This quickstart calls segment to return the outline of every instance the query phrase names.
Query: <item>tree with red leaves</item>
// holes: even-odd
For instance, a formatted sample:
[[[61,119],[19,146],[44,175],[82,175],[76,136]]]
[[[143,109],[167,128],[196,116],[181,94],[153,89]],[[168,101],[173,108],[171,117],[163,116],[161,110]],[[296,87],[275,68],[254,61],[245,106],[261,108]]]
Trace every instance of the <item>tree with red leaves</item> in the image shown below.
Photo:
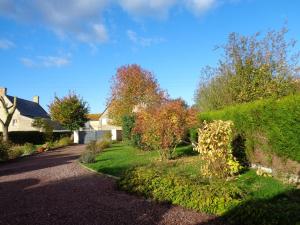
[[[137,113],[135,127],[133,132],[141,136],[141,141],[143,146],[150,149],[159,150],[162,159],[168,159],[172,158],[172,154],[178,144],[181,143],[186,136],[187,130],[187,117],[188,113],[187,106],[184,101],[180,99],[170,100],[166,101],[159,106],[155,107],[147,108]]]
[[[146,107],[151,107],[152,105],[159,104],[164,98],[164,92],[160,88],[157,82],[152,73],[140,67],[139,65],[134,64],[120,67],[117,71],[116,75],[112,79],[111,92],[110,96],[108,100],[108,107],[109,117],[113,120],[114,124],[121,125],[123,117],[130,115],[136,110]]]

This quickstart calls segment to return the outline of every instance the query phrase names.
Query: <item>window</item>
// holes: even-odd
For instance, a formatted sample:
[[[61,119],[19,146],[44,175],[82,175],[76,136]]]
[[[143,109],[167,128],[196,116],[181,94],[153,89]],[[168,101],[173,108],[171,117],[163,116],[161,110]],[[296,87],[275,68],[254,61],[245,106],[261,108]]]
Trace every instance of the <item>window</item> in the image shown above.
[[[18,121],[17,119],[13,119],[12,124],[12,126],[16,126]]]

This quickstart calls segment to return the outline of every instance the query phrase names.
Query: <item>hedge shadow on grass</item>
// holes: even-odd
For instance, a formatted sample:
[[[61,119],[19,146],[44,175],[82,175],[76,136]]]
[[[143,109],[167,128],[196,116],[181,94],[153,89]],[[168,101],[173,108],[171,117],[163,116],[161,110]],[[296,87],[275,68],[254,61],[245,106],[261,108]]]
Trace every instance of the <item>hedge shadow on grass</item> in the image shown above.
[[[217,218],[212,221],[207,222],[198,224],[199,225],[210,225],[213,223],[223,223],[227,225],[300,225],[300,189],[294,189],[296,190],[287,191],[279,194],[269,199],[258,199],[247,201],[235,207],[228,211],[222,216]]]

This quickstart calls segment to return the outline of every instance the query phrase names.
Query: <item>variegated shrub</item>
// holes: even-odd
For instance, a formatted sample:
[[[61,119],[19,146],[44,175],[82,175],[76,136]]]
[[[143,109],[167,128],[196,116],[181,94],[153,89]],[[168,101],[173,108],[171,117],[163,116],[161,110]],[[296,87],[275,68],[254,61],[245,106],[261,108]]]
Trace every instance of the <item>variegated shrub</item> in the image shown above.
[[[204,122],[203,127],[199,131],[198,145],[194,147],[196,151],[198,151],[203,162],[201,167],[201,171],[204,176],[209,177],[226,178],[238,173],[241,168],[240,164],[235,158],[232,153],[232,147],[231,145],[233,137],[233,121],[228,121],[217,120],[210,123]]]

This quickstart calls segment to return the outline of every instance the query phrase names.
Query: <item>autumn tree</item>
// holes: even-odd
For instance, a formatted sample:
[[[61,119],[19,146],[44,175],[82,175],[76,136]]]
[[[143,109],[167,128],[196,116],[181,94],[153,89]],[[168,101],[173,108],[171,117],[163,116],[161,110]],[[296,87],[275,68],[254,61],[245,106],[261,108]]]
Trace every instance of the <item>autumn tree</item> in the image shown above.
[[[8,129],[13,116],[17,106],[17,99],[18,98],[14,97],[14,101],[13,104],[9,105],[6,102],[3,96],[0,96],[0,100],[3,112],[4,118],[0,118],[0,122],[2,126],[3,136],[3,140],[4,142],[8,142],[9,138],[8,133]]]
[[[299,53],[295,51],[295,41],[286,41],[287,28],[277,31],[270,31],[263,37],[258,33],[252,36],[245,36],[234,33],[230,33],[227,44],[219,47],[224,53],[224,57],[221,59],[217,68],[206,67],[201,74],[201,82],[196,93],[196,101],[200,109],[204,111],[223,108],[225,106],[245,102],[249,102],[260,99],[272,97],[277,98],[285,96],[296,92],[297,87],[295,80],[299,73],[298,63]]]
[[[172,154],[178,144],[181,143],[186,136],[187,130],[187,117],[188,113],[187,106],[184,101],[180,99],[166,101],[158,107],[154,107],[145,109],[137,113],[135,127],[133,132],[141,136],[141,140],[142,146],[150,149],[159,150],[162,159],[170,159],[172,156]]]
[[[49,105],[49,107],[50,115],[53,120],[58,122],[71,131],[76,130],[83,126],[88,120],[87,115],[89,111],[88,107],[86,102],[76,94],[74,93],[68,93],[70,94],[62,98],[55,97],[54,101]]]
[[[131,115],[134,109],[146,107],[150,107],[151,105],[159,103],[164,97],[164,95],[152,73],[140,67],[139,65],[134,64],[120,67],[117,71],[116,75],[112,78],[111,93],[108,102],[109,107],[108,108],[109,116],[115,124],[121,125],[123,117],[126,116]]]

